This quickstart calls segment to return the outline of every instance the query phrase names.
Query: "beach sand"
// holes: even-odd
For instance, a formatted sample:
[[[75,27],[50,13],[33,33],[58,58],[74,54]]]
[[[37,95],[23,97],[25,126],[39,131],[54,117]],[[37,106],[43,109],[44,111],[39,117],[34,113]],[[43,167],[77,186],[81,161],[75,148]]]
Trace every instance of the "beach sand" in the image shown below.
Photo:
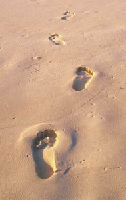
[[[54,1],[46,0],[0,0],[0,156],[0,199],[3,200],[114,200],[126,200],[126,108],[125,104],[126,96],[126,4],[125,0],[81,0],[83,1],[71,0]]]

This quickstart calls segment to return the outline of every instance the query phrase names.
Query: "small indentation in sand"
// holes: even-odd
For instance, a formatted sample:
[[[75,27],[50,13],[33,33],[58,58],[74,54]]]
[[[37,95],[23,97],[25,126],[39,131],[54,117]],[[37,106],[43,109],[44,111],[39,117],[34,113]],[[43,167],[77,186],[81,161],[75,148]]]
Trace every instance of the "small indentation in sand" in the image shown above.
[[[35,60],[39,60],[43,58],[40,56],[33,56],[32,59]]]
[[[77,131],[76,130],[72,130],[71,137],[71,142],[72,142],[70,147],[70,151],[74,149],[73,148],[77,145]]]
[[[80,161],[80,165],[81,163],[82,165],[85,163],[85,159],[84,159]]]
[[[126,89],[124,87],[120,87],[120,89]]]
[[[48,129],[48,130],[41,131],[37,133],[37,135],[34,139],[32,145],[32,153],[35,164],[35,167],[37,175],[42,179],[46,179],[52,176],[55,171],[56,171],[55,156],[55,152],[53,148],[56,141],[56,138],[57,136],[54,130],[52,130]]]
[[[49,39],[53,44],[58,45],[65,45],[66,44],[64,40],[62,40],[62,36],[56,33],[51,35],[50,34]]]
[[[73,89],[77,91],[80,91],[87,88],[87,87],[91,81],[95,74],[90,68],[83,66],[80,67],[79,66],[76,72],[77,76],[78,75],[75,79],[73,83]]]
[[[69,171],[71,168],[72,167],[68,167],[64,172],[63,174],[66,175]]]
[[[61,16],[61,20],[68,20],[74,16],[75,16],[75,13],[74,12],[66,11],[65,13],[64,11],[62,18]]]

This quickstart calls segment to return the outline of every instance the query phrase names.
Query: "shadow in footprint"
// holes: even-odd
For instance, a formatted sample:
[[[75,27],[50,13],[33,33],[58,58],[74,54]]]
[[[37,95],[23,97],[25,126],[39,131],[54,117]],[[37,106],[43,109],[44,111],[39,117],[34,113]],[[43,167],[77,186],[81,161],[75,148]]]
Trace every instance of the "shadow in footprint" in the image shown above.
[[[43,156],[43,150],[36,150],[32,148],[32,153],[35,164],[35,170],[38,176],[42,179],[46,179],[53,175],[53,169],[44,161]]]
[[[56,33],[51,35],[50,35],[49,39],[53,44],[58,45],[65,45],[65,42],[62,38],[62,36]]]
[[[69,167],[64,171],[63,175],[65,175],[70,171],[71,167]]]
[[[84,89],[85,87],[85,85],[89,79],[89,78],[81,76],[77,76],[79,77],[76,77],[73,83],[73,89],[77,91],[80,91]]]
[[[86,67],[79,67],[76,72],[77,76],[78,75],[75,79],[73,83],[73,84],[72,88],[77,91],[80,91],[86,88],[87,86],[87,85],[92,78],[94,74],[93,71]]]
[[[73,150],[74,146],[75,147],[77,143],[77,131],[75,130],[73,130],[71,134],[71,138],[72,142],[70,147],[70,151]]]
[[[55,131],[53,130],[44,130],[46,131],[42,131],[38,133],[37,134],[36,138],[34,138],[31,148],[32,148],[32,153],[35,164],[35,170],[39,178],[44,179],[46,179],[53,175],[54,172],[52,167],[47,163],[44,160],[43,155],[43,151],[46,151],[46,148],[47,146],[52,147],[54,144],[57,136],[56,135]]]
[[[64,11],[63,17],[62,15],[61,20],[68,20],[74,16],[76,14],[74,12],[66,11],[65,13]]]

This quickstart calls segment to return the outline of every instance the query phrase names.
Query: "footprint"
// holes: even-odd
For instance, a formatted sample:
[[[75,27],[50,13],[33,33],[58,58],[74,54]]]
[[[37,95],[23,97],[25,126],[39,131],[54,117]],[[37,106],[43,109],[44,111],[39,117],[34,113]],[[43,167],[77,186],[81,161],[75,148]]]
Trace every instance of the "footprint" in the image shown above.
[[[37,133],[37,135],[33,140],[32,147],[32,153],[35,164],[35,169],[38,176],[42,179],[46,179],[52,176],[53,174],[57,169],[56,170],[55,158],[54,145],[55,145],[57,136],[54,130],[48,129],[47,130],[41,131]]]
[[[67,168],[71,166],[71,164],[68,158],[70,151],[74,149],[77,143],[77,134],[76,130],[67,130],[59,128],[54,128],[58,126],[56,124],[48,123],[39,123],[32,126],[28,127],[21,132],[19,137],[15,145],[18,150],[25,159],[28,159],[28,163],[24,161],[23,165],[28,169],[29,162],[31,162],[31,158],[32,158],[35,168],[36,175],[41,179],[47,179],[54,176],[55,175],[62,174],[66,170],[65,175],[67,172]]]
[[[87,87],[91,81],[95,74],[92,70],[87,67],[83,66],[80,67],[79,66],[76,72],[77,76],[78,75],[75,79],[73,83],[73,89],[77,91],[80,91],[87,88]]]
[[[65,41],[62,40],[62,36],[56,33],[51,35],[50,35],[49,39],[53,44],[58,45],[65,45],[66,44]]]
[[[63,17],[62,15],[61,20],[68,20],[74,16],[76,14],[74,12],[66,11],[65,13],[64,11]]]
[[[71,150],[69,151],[73,150],[77,143],[77,131],[75,130],[73,130],[71,134],[71,145],[69,150]]]
[[[40,56],[34,56],[33,55],[32,60],[41,60],[43,58]]]

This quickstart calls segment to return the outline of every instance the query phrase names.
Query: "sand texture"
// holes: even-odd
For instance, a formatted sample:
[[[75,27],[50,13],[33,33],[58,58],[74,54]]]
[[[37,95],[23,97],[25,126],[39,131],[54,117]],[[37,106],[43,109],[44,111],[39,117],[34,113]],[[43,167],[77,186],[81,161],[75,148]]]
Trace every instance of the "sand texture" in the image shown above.
[[[126,200],[126,108],[125,104],[126,100],[126,0],[120,0],[29,0],[0,0],[0,156],[0,200]]]

